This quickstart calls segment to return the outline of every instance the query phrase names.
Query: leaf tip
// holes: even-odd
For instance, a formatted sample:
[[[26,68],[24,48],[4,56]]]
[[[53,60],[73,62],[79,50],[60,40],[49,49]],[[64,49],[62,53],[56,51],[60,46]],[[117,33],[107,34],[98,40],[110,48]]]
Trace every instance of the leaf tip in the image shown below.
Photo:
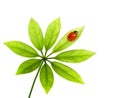
[[[7,42],[2,43],[5,45],[7,45]]]
[[[20,75],[17,73],[15,73],[15,75]]]
[[[83,85],[86,83],[84,81],[80,79],[78,82],[79,83]]]
[[[80,28],[82,28],[82,32],[85,28],[85,25],[84,25]]]
[[[96,54],[96,52],[92,52],[92,56]]]
[[[60,17],[56,18],[59,20],[62,18]]]
[[[23,73],[18,71],[14,74],[17,75],[22,75],[27,73]]]
[[[51,89],[45,88],[44,89],[45,93],[48,94],[50,90]]]
[[[18,71],[14,74],[19,75],[21,73]]]
[[[31,18],[30,17],[30,21],[33,21],[35,19]]]
[[[55,19],[55,21],[58,20],[56,21],[60,23],[61,17],[59,17]]]
[[[32,23],[34,23],[36,21],[32,18],[30,18],[29,25]]]
[[[82,81],[79,83],[84,85],[85,83],[86,82]]]
[[[58,17],[59,20],[61,20],[61,17]]]
[[[3,44],[8,47],[9,47],[9,42],[4,42]]]
[[[45,90],[46,94],[50,93],[49,92],[49,90]]]
[[[15,75],[19,75],[19,73],[15,73]]]
[[[15,74],[15,75],[19,75],[23,73],[19,70],[19,67],[18,69]]]
[[[77,82],[84,85],[85,83],[82,78],[80,75]]]
[[[7,42],[5,42],[2,44],[6,45]]]

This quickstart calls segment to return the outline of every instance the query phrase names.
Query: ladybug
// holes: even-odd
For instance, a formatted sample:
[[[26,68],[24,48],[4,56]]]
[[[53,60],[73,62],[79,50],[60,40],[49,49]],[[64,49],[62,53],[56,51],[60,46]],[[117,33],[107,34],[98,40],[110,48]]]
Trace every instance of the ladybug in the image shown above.
[[[77,37],[77,33],[79,32],[75,31],[73,31],[69,33],[67,37],[68,40],[71,41],[75,40]]]

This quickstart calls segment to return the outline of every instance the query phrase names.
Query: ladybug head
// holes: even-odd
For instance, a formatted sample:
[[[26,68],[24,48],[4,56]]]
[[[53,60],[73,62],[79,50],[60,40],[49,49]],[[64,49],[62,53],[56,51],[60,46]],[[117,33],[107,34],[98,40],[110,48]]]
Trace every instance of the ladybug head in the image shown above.
[[[79,33],[77,31],[73,31],[75,33]]]

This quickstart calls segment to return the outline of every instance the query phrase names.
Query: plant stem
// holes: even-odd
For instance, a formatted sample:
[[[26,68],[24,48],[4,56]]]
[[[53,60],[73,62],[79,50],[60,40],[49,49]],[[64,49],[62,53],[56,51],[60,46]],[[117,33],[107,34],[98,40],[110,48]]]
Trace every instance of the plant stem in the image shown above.
[[[48,62],[51,63],[51,61],[47,59]]]
[[[38,56],[42,58],[41,54],[40,56],[39,54]]]
[[[51,58],[47,58],[50,59],[54,59],[54,57],[49,57]]]
[[[43,56],[43,52],[41,51],[42,56]]]
[[[52,52],[46,57],[48,57],[54,53]]]
[[[47,50],[45,50],[45,57],[47,53]]]
[[[39,73],[43,62],[42,60],[41,63],[36,74],[31,87],[28,98],[30,98],[32,93],[33,89],[34,86]]]

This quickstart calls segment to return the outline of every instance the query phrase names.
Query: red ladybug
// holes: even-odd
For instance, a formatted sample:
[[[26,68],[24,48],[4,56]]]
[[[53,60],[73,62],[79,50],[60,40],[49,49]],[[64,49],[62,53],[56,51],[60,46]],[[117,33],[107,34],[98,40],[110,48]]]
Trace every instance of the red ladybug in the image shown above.
[[[72,31],[74,32],[70,32],[67,37],[68,40],[71,41],[75,40],[77,37],[77,33],[79,32],[76,31]]]

